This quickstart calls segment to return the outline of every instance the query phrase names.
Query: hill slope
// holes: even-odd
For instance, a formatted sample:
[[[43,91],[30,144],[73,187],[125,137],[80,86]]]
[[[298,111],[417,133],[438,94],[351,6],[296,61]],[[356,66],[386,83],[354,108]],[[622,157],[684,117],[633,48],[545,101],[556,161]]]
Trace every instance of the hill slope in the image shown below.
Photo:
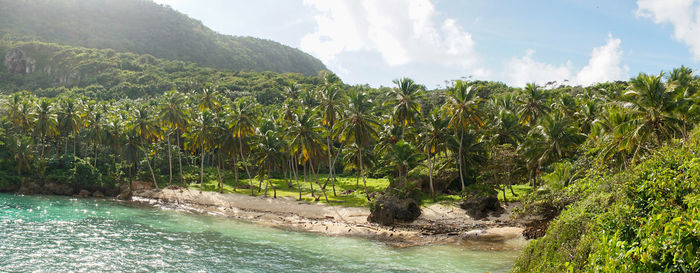
[[[146,0],[0,0],[0,37],[13,40],[38,40],[62,44],[92,48],[109,48],[122,52],[133,52],[141,54],[149,54],[160,58],[187,61],[210,67],[235,70],[269,71],[302,73],[308,75],[315,75],[326,67],[319,60],[299,50],[272,41],[248,37],[240,37],[221,35],[206,27],[202,23],[172,9]]]

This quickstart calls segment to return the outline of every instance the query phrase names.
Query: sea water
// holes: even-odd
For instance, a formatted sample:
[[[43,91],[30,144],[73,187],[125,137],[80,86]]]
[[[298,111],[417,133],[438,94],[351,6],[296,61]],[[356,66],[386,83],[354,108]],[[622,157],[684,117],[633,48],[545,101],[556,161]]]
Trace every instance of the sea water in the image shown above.
[[[141,207],[115,201],[95,199],[80,199],[52,196],[18,196],[0,193],[0,272],[237,272],[507,272],[517,256],[517,251],[477,251],[462,247],[449,245],[396,248],[379,242],[357,238],[325,236],[270,228],[222,217],[193,214],[185,212]]]

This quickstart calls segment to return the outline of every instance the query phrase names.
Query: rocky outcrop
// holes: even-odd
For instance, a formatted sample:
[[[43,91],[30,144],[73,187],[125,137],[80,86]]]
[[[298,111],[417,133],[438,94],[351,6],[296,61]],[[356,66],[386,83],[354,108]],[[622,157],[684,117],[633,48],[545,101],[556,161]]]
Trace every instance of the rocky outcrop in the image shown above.
[[[372,201],[370,208],[370,214],[366,220],[383,225],[392,225],[398,222],[411,222],[418,218],[421,214],[420,206],[412,199],[409,198],[405,199],[399,199],[398,197],[391,195],[385,194]]]
[[[10,50],[5,54],[3,65],[7,68],[8,72],[12,73],[23,74],[29,74],[33,73],[36,69],[36,60],[30,57],[22,50],[18,48]]]
[[[62,195],[67,196],[71,196],[74,192],[72,187],[66,184],[63,184],[51,182],[44,185],[44,189],[43,193],[45,194]]]
[[[499,217],[504,211],[503,207],[501,207],[500,202],[496,196],[490,195],[484,196],[477,196],[466,198],[460,205],[461,208],[464,209],[469,216],[475,219],[482,219],[491,216]]]
[[[130,185],[125,184],[120,186],[120,192],[117,196],[117,199],[122,200],[131,200],[132,196],[132,192],[129,186]]]
[[[91,193],[89,191],[82,189],[84,190],[81,190],[77,196],[78,197],[82,198],[86,198],[91,196]]]
[[[95,191],[92,195],[93,197],[100,198],[104,197],[104,194],[103,193],[99,191]]]
[[[35,183],[31,182],[25,182],[27,183],[23,183],[17,192],[18,194],[27,195],[31,195],[38,194],[42,192],[42,187]]]

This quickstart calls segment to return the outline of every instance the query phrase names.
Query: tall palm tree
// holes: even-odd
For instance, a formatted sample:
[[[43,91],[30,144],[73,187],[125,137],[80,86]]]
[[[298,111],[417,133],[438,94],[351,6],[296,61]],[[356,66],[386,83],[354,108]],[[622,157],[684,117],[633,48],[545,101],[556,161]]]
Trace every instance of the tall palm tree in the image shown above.
[[[542,117],[540,124],[532,130],[533,136],[541,143],[542,149],[538,159],[540,166],[549,163],[558,161],[573,154],[578,146],[586,138],[578,130],[574,122],[562,114],[555,114]]]
[[[392,81],[398,86],[393,89],[392,88],[389,94],[390,97],[386,104],[392,106],[391,115],[394,123],[402,128],[401,133],[401,139],[405,139],[405,133],[406,127],[415,124],[420,118],[420,106],[419,101],[422,97],[424,87],[415,83],[412,79],[406,78],[403,78]]]
[[[253,178],[250,174],[248,166],[249,162],[248,158],[244,153],[244,147],[250,147],[248,140],[255,135],[255,125],[257,104],[251,98],[241,98],[234,102],[231,109],[231,118],[230,127],[234,139],[237,139],[240,157],[249,179],[251,195],[254,195],[253,182]]]
[[[215,116],[208,110],[206,109],[198,115],[193,121],[193,123],[187,135],[188,143],[187,147],[192,151],[199,151],[200,155],[200,193],[202,193],[204,176],[204,161],[206,153],[211,150],[216,146],[214,133],[215,127]]]
[[[182,183],[183,176],[182,171],[182,161],[180,151],[180,135],[184,132],[188,125],[188,118],[187,113],[183,107],[186,97],[175,90],[172,90],[164,95],[162,104],[158,107],[160,111],[159,115],[161,124],[167,133],[166,135],[168,148],[169,174],[169,185],[172,185],[172,167],[171,150],[172,150],[170,142],[172,133],[176,134],[180,175],[180,182]]]
[[[477,96],[477,90],[471,86],[466,82],[458,80],[453,87],[449,90],[447,98],[444,106],[445,112],[449,117],[449,121],[448,128],[452,129],[458,133],[459,141],[458,154],[460,179],[462,190],[465,188],[464,176],[463,147],[465,132],[471,127],[483,127],[484,123],[481,117],[478,109],[480,100]]]
[[[408,171],[417,165],[422,159],[421,154],[417,152],[414,147],[404,140],[401,140],[395,144],[391,148],[391,152],[385,154],[384,160],[388,166],[394,169],[397,173],[402,185],[405,187],[407,182],[407,177]]]
[[[333,159],[334,157],[333,145],[335,138],[333,137],[335,126],[342,115],[342,108],[344,97],[342,93],[342,89],[338,86],[327,81],[321,89],[319,95],[320,104],[316,109],[316,111],[321,113],[321,123],[325,128],[326,142],[328,157],[329,174],[326,183],[330,180],[333,190],[333,195],[337,197],[335,186],[334,169],[335,163]]]
[[[150,109],[145,105],[141,105],[133,111],[133,117],[131,125],[131,129],[139,139],[140,147],[144,154],[155,187],[158,188],[158,186],[154,172],[150,162],[148,149],[151,143],[155,140],[160,137],[159,128],[154,120],[151,119],[152,115]]]
[[[34,129],[33,132],[35,137],[37,137],[41,146],[40,158],[43,158],[46,143],[46,138],[54,136],[58,133],[57,127],[58,125],[55,112],[53,110],[53,106],[50,100],[46,98],[41,98],[38,103],[35,107],[35,110],[32,116]]]
[[[357,148],[357,161],[359,165],[359,172],[362,177],[364,186],[364,190],[368,200],[370,199],[366,184],[365,164],[363,156],[363,149],[370,146],[377,138],[377,133],[376,129],[379,125],[372,113],[371,109],[371,105],[365,93],[355,90],[349,90],[346,109],[343,118],[339,124],[339,132],[340,136],[339,140],[349,146],[354,144]]]
[[[72,138],[74,145],[74,154],[75,152],[75,148],[76,136],[79,134],[83,124],[81,114],[80,104],[74,100],[70,98],[62,98],[59,102],[58,120],[58,124],[59,132],[66,138],[65,141],[64,151],[67,155],[68,151],[68,138]]]
[[[287,130],[291,140],[292,153],[299,155],[299,163],[304,164],[308,163],[311,169],[312,174],[315,174],[316,184],[320,186],[314,165],[315,161],[323,159],[324,155],[324,147],[320,132],[322,129],[312,111],[307,108],[303,112],[299,114],[295,123]],[[325,191],[325,189],[321,188],[327,203],[328,201]],[[312,196],[314,196],[313,184],[310,180]]]
[[[436,201],[436,199],[433,181],[433,176],[435,161],[435,157],[442,152],[446,151],[447,147],[447,142],[449,135],[446,130],[448,126],[449,120],[442,117],[437,108],[434,108],[430,115],[426,120],[424,128],[420,136],[421,140],[421,144],[423,151],[427,156],[429,171],[429,184],[433,201]]]

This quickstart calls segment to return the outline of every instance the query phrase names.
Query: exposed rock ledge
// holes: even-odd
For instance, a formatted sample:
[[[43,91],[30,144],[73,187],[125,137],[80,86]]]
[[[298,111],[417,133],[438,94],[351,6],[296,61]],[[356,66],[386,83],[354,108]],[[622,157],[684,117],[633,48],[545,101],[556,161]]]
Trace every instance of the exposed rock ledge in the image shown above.
[[[367,223],[369,210],[365,208],[355,208],[317,204],[296,201],[292,198],[270,198],[254,197],[241,194],[223,194],[211,192],[200,193],[196,191],[164,189],[135,191],[133,195],[133,202],[169,209],[186,210],[192,212],[231,217],[263,225],[324,234],[334,236],[356,236],[374,239],[399,247],[433,244],[460,244],[474,249],[487,250],[497,250],[520,249],[524,246],[526,241],[522,235],[523,229],[520,224],[508,220],[508,212],[500,217],[477,220],[471,219],[464,211],[456,207],[437,204],[423,208],[423,213],[416,221],[388,227]]]

